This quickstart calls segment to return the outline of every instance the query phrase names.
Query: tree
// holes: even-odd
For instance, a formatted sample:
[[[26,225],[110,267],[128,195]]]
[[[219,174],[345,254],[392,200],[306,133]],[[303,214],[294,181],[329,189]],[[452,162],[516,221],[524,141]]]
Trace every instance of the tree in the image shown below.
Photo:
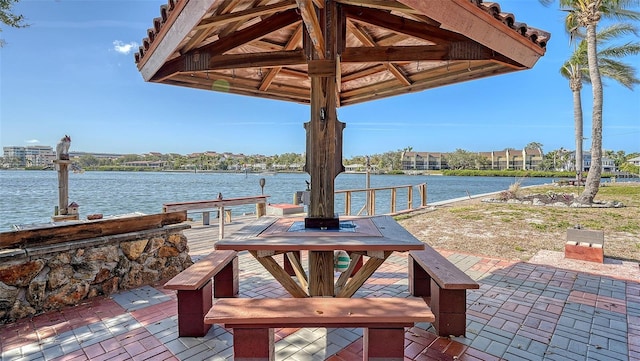
[[[480,156],[479,154],[470,152],[462,149],[457,149],[452,153],[446,155],[447,166],[448,165],[450,169],[479,169],[488,164],[488,160],[484,157]]]
[[[598,66],[597,33],[597,26],[602,17],[635,20],[640,19],[640,13],[628,9],[640,4],[639,0],[558,0],[562,9],[568,12],[565,22],[566,28],[572,35],[577,35],[582,30],[586,30],[585,39],[587,46],[587,60],[590,82],[592,86],[593,105],[592,112],[592,139],[591,154],[592,162],[583,193],[576,199],[582,203],[592,203],[599,189],[602,167],[602,130],[603,120],[602,116],[603,104],[603,88],[600,70]],[[545,4],[551,4],[555,0],[539,0]]]
[[[23,15],[17,15],[13,14],[12,9],[13,5],[20,0],[0,0],[0,20],[3,24],[11,27],[18,28],[28,27],[29,25],[25,23],[25,19]],[[5,45],[5,41],[0,38],[0,47],[3,47]],[[0,33],[2,30],[0,27]]]
[[[581,91],[583,83],[589,83],[590,79],[587,62],[587,44],[584,39],[579,42],[574,52],[560,70],[561,74],[569,80],[569,85],[573,95],[574,117],[576,147],[575,160],[576,178],[580,183],[582,179],[583,163],[583,117],[581,101]],[[598,51],[598,58],[600,73],[605,77],[614,80],[631,90],[640,81],[635,75],[635,69],[630,65],[616,59],[629,55],[635,55],[640,54],[640,42],[609,46]],[[636,34],[636,28],[630,24],[615,24],[597,32],[597,39],[601,44],[605,44],[609,41],[631,33]]]
[[[536,150],[540,153],[541,157],[543,154],[543,149],[542,151],[543,144],[542,144],[538,142],[529,142],[525,147],[525,149],[529,149]]]

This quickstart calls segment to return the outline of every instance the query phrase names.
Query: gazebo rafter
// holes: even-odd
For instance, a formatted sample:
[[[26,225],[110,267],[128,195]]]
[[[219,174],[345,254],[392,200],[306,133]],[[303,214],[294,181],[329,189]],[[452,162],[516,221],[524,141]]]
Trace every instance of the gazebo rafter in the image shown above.
[[[310,120],[304,125],[307,133],[306,168],[311,177],[311,202],[308,213],[309,225],[315,227],[335,227],[337,220],[333,213],[334,179],[342,170],[342,132],[345,126],[336,116],[339,107],[432,88],[531,68],[544,53],[550,34],[515,21],[514,14],[502,12],[499,5],[478,0],[202,0],[198,1],[170,0],[161,10],[135,58],[145,81],[309,104]]]

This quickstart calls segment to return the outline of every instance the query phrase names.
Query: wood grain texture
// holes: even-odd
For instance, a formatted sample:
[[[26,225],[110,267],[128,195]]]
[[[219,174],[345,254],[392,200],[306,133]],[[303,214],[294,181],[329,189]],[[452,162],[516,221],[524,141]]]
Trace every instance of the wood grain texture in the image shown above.
[[[442,289],[479,289],[479,284],[430,246],[426,246],[424,250],[420,251],[411,251],[408,256],[421,266]]]
[[[162,213],[158,214],[95,220],[88,221],[68,222],[70,224],[64,224],[24,230],[6,232],[0,233],[0,249],[14,247],[23,247],[54,244],[84,239],[141,231],[149,229],[161,228],[166,225],[181,223],[187,220],[187,216],[185,211]]]
[[[350,325],[354,327],[363,327],[376,324],[403,324],[412,325],[416,322],[433,322],[435,318],[429,307],[422,298],[355,298],[345,299],[313,297],[309,298],[285,298],[279,299],[265,298],[261,299],[233,298],[216,300],[211,309],[205,317],[205,324],[221,324],[226,326],[247,324],[286,327],[298,327],[302,325],[323,325],[327,327]]]
[[[237,252],[233,251],[213,251],[204,258],[189,267],[167,282],[163,287],[167,289],[182,290],[195,290],[201,288],[204,284],[212,279],[215,274],[216,274],[235,258],[237,257]]]
[[[334,296],[334,255],[333,251],[309,251],[309,296]]]
[[[340,291],[335,297],[345,298],[352,297],[357,291],[366,281],[384,262],[392,253],[391,251],[385,251],[384,254],[384,258],[369,258],[360,269],[351,279]]]
[[[270,256],[263,257],[259,257],[255,251],[249,251],[267,271],[294,297],[303,298],[309,296],[305,290],[292,279],[286,271]]]

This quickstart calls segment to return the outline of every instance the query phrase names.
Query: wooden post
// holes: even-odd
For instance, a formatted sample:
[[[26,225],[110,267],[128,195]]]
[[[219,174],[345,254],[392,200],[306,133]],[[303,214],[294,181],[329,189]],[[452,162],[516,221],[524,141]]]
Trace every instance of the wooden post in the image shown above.
[[[331,251],[309,251],[309,274],[316,277],[309,277],[309,296],[323,296],[334,297],[334,279],[333,275],[334,261],[334,253]]]
[[[224,237],[224,206],[220,206],[218,209],[219,219],[219,240],[222,240]]]
[[[53,161],[55,162],[58,174],[58,185],[59,199],[57,209],[57,214],[53,214],[52,221],[62,221],[79,220],[79,214],[69,214],[68,205],[69,205],[68,192],[69,166],[72,162],[69,160],[62,160],[58,159]]]
[[[59,204],[58,202],[59,215],[68,215],[68,203],[69,205],[68,196],[68,168],[71,163],[71,160],[54,160],[54,162],[57,166],[58,176],[58,182]]]
[[[309,25],[305,22],[305,48],[309,59],[308,66],[308,73],[311,79],[311,113],[310,122],[305,123],[306,135],[306,160],[305,171],[310,174],[311,182],[310,201],[308,215],[305,221],[305,228],[326,228],[335,229],[339,228],[339,219],[335,216],[334,205],[334,197],[335,193],[334,182],[336,176],[345,170],[342,161],[342,134],[345,124],[337,120],[338,71],[339,64],[338,57],[338,21],[340,21],[337,4],[332,1],[326,1],[324,8],[319,10],[319,28],[309,30]],[[318,37],[319,33],[323,36],[325,48],[323,53],[319,53],[311,44],[318,44]]]
[[[256,206],[256,214],[257,218],[259,218],[266,215],[266,203],[257,203]]]

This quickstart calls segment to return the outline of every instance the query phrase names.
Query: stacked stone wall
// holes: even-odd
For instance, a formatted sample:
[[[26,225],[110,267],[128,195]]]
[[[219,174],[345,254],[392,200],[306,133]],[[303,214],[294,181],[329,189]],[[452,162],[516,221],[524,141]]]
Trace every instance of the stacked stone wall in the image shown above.
[[[121,290],[135,288],[145,285],[152,285],[174,276],[193,263],[188,253],[187,240],[182,231],[189,225],[172,225],[155,229],[53,244],[22,249],[0,250],[0,323],[5,323],[47,311],[78,304],[85,299],[102,295],[109,295]]]

